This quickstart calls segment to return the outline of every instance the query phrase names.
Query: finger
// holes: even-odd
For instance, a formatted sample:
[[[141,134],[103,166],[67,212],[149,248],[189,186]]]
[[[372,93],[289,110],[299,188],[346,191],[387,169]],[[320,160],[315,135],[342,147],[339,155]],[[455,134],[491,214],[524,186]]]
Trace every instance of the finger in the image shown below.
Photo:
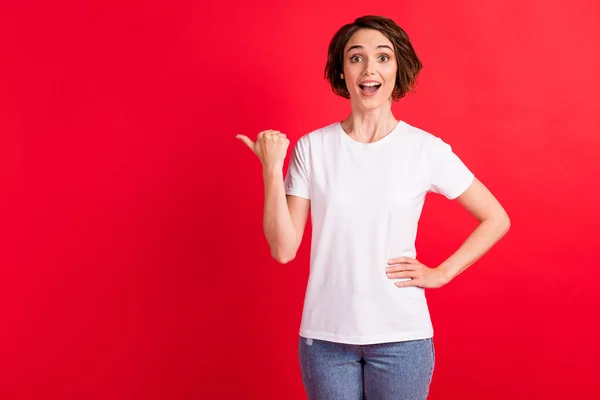
[[[268,140],[278,141],[283,140],[288,140],[284,135],[277,131],[273,131],[275,132],[269,132],[265,134],[264,138]]]
[[[418,269],[418,265],[414,264],[393,264],[393,265],[386,267],[386,273],[393,272],[410,271],[414,271]]]
[[[244,135],[239,134],[235,137],[239,139],[244,143],[252,150],[254,149],[254,143],[251,139]]]
[[[401,288],[402,287],[411,287],[420,286],[420,282],[417,280],[412,279],[412,280],[403,281],[394,283],[397,287]]]
[[[405,263],[412,263],[410,264],[420,263],[415,259],[410,257],[404,256],[401,257],[393,258],[389,260],[388,261],[388,265],[392,264]]]
[[[403,272],[399,272],[387,273],[386,276],[390,279],[411,278],[416,278],[417,274],[413,271],[401,271]]]
[[[267,137],[268,132],[269,133],[273,131],[271,130],[264,130],[266,131],[261,131],[257,136],[257,142],[263,138]]]

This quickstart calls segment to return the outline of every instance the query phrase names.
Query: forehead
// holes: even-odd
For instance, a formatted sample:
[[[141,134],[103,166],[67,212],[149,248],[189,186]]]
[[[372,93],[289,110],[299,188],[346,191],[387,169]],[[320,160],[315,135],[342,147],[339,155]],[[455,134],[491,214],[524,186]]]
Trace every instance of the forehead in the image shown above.
[[[344,51],[346,52],[350,47],[355,46],[361,46],[365,49],[375,49],[379,46],[386,45],[393,49],[394,48],[392,43],[384,34],[377,30],[371,29],[360,29],[353,34],[348,41],[345,47]]]

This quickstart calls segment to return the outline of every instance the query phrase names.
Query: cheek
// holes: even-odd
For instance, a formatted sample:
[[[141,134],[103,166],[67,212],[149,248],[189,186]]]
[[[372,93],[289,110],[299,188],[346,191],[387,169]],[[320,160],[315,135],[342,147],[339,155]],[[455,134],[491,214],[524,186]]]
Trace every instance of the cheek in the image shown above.
[[[358,80],[360,73],[354,66],[345,66],[344,71],[345,80],[348,85],[350,85],[350,83],[355,82]]]
[[[395,66],[390,66],[392,67],[386,69],[384,73],[386,82],[394,84],[396,79],[397,71],[397,67]]]

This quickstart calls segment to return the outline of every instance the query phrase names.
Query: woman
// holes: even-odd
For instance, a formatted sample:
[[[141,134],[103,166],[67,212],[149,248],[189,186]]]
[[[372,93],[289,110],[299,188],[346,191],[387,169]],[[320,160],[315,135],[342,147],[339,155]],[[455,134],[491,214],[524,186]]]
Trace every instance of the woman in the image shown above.
[[[236,136],[252,149],[262,162],[265,192],[264,231],[274,259],[286,264],[296,256],[310,208],[313,228],[309,277],[300,330],[299,355],[303,384],[310,399],[426,399],[434,366],[433,330],[424,292],[424,288],[438,288],[448,283],[490,249],[509,230],[509,218],[497,200],[440,138],[396,119],[391,111],[392,101],[398,100],[411,90],[422,66],[405,32],[391,20],[383,17],[364,16],[341,28],[330,43],[325,74],[335,93],[350,100],[351,112],[347,118],[302,136],[295,146],[284,181],[282,169],[289,142],[285,134],[271,130],[259,133],[256,143],[242,135]],[[426,266],[416,259],[415,241],[418,221],[427,192],[439,193],[456,200],[481,222],[456,252],[435,269]]]

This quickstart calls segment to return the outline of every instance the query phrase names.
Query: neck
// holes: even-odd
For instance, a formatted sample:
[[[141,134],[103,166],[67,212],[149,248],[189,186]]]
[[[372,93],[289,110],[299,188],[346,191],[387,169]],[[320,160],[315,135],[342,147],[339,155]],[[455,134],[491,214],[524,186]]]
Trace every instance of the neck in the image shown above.
[[[353,110],[351,114],[341,123],[344,130],[348,135],[361,142],[367,143],[377,141],[385,136],[392,131],[398,122],[394,116],[390,107],[379,107],[381,108],[370,110]]]

